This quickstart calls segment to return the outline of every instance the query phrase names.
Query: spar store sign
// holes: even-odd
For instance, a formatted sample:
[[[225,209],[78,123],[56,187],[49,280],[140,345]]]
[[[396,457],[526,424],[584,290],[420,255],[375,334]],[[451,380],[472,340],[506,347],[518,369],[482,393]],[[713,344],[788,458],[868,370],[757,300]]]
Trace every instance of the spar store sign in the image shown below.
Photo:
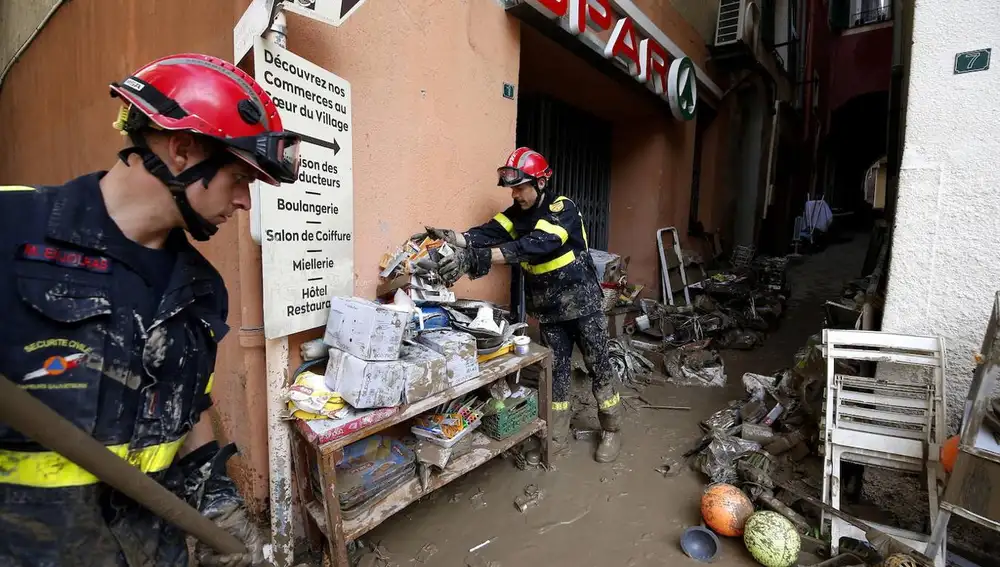
[[[673,115],[679,120],[691,120],[695,115],[697,104],[697,91],[695,66],[687,56],[670,59],[667,50],[656,40],[644,35],[631,17],[616,15],[612,9],[617,3],[613,0],[525,0],[526,4],[550,18],[556,19],[562,28],[575,35],[606,58],[619,62],[631,76],[668,102]]]

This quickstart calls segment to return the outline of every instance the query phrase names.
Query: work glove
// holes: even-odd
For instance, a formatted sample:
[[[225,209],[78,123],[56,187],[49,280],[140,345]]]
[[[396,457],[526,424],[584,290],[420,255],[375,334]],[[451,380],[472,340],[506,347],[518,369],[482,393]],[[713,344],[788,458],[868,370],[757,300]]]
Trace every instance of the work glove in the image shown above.
[[[457,248],[463,248],[467,245],[465,239],[462,234],[450,229],[444,229],[425,226],[425,232],[416,234],[410,237],[410,240],[421,241],[426,237],[436,240],[442,240],[451,246]]]
[[[446,286],[452,286],[462,275],[468,275],[474,279],[489,273],[491,250],[484,248],[456,248],[452,254],[441,259],[438,263],[438,272]]]

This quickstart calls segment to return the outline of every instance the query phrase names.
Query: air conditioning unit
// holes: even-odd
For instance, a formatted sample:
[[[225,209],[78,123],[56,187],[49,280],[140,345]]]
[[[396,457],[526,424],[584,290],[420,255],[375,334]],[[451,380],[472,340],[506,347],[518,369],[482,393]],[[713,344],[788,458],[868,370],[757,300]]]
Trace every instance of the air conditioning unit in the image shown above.
[[[719,0],[719,7],[717,21],[717,28],[714,47],[734,46],[742,44],[754,49],[759,36],[759,28],[761,11],[757,3],[751,0]]]

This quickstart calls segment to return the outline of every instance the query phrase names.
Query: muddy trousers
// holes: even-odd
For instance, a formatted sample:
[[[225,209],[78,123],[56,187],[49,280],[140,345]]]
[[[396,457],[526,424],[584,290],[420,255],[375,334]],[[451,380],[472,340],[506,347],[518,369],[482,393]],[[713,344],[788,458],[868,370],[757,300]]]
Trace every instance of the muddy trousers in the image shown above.
[[[608,431],[615,431],[619,430],[620,399],[615,387],[614,374],[610,359],[608,347],[609,339],[606,316],[601,312],[574,320],[540,324],[542,342],[553,351],[553,360],[552,409],[556,412],[570,411],[571,377],[571,361],[574,345],[579,347],[584,358],[585,364],[592,377],[592,389],[598,404],[602,428]]]

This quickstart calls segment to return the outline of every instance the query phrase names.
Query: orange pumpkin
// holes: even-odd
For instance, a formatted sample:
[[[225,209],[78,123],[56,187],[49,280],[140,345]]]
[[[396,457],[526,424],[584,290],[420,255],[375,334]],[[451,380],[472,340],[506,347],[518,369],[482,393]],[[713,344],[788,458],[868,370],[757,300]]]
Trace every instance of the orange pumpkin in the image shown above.
[[[741,490],[733,485],[725,484],[716,484],[709,487],[702,496],[701,505],[701,512],[706,525],[720,535],[731,537],[738,537],[743,535],[745,522],[755,512],[754,507],[748,496]]]

